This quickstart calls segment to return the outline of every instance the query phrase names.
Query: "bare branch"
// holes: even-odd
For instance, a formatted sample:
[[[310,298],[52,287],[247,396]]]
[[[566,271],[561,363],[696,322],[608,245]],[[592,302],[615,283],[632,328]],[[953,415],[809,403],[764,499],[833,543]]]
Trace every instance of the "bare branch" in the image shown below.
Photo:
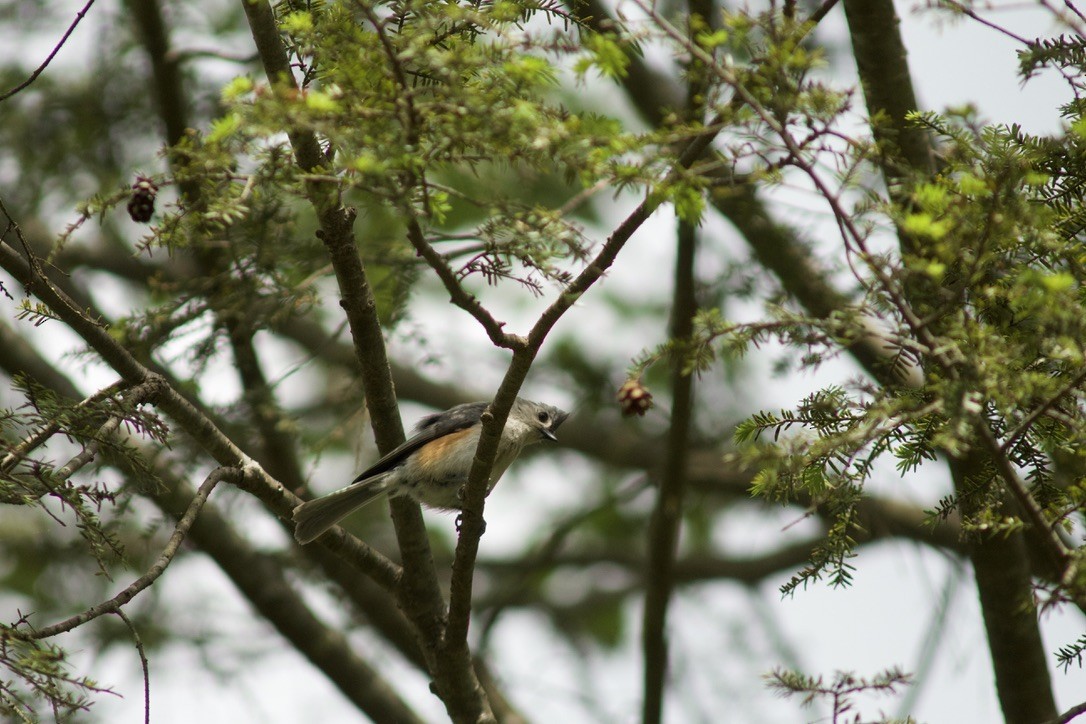
[[[408,217],[407,236],[416,251],[435,271],[450,295],[451,301],[472,315],[482,326],[496,346],[513,349],[523,346],[525,340],[503,332],[504,323],[497,321],[479,301],[465,290],[443,256],[436,252],[426,240],[410,202],[410,193],[420,188],[425,193],[426,186],[424,178],[418,178],[414,172],[408,172],[404,201],[400,204]],[[412,147],[418,147],[418,119],[413,100],[414,89],[408,81],[406,74],[385,27],[367,2],[359,2],[358,5],[373,27],[384,51],[389,66],[400,88],[400,102],[397,106],[402,109],[402,124],[405,130],[407,144]]]
[[[200,510],[217,484],[223,480],[237,480],[243,473],[237,469],[220,467],[211,472],[200,487],[185,513],[176,525],[173,533],[156,561],[147,572],[110,599],[65,620],[52,625],[26,632],[15,630],[7,631],[12,635],[29,640],[39,640],[67,632],[105,614],[113,614],[119,612],[122,607],[157,580],[173,560]]]
[[[112,613],[119,617],[125,624],[132,634],[137,652],[140,660],[143,677],[144,691],[144,724],[150,724],[150,691],[149,664],[143,644],[142,640],[137,631],[133,623],[122,609],[118,609]]]
[[[85,446],[81,452],[74,456],[54,472],[57,478],[65,480],[91,462],[97,454],[100,444],[95,440]],[[99,439],[113,434],[120,426],[121,418],[113,415],[99,429],[97,435]]]
[[[43,427],[27,436],[24,440],[10,450],[0,462],[0,473],[7,473],[22,459],[32,451],[44,443],[51,437],[60,431],[61,427],[59,420],[52,420]],[[77,403],[72,409],[77,412],[105,399],[111,396],[126,386],[122,381],[103,389]]]
[[[1072,707],[1063,713],[1057,718],[1051,721],[1050,724],[1066,724],[1070,722],[1086,712],[1086,701]]]
[[[67,41],[77,26],[85,16],[95,0],[89,0],[78,13],[64,34],[41,65],[37,67],[26,80],[0,95],[0,102],[4,101],[23,90],[34,82],[45,70]]]
[[[524,346],[526,342],[522,337],[504,332],[505,323],[497,320],[479,301],[475,296],[467,292],[460,283],[456,274],[448,264],[444,256],[440,254],[427,242],[417,221],[411,219],[408,224],[408,238],[418,253],[438,275],[449,294],[452,302],[475,318],[487,333],[492,343],[499,347],[515,350]]]

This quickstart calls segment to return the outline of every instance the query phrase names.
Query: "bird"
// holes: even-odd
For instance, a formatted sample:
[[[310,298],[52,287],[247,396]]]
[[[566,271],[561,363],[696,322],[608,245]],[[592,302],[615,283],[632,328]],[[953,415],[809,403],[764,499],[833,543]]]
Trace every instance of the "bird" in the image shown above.
[[[460,489],[467,483],[481,431],[481,417],[490,402],[482,401],[462,404],[421,418],[409,439],[362,472],[347,486],[294,507],[295,538],[301,545],[315,540],[352,512],[383,495],[394,496],[406,495],[431,508],[458,511],[461,507]],[[500,439],[487,490],[488,494],[524,447],[544,440],[557,441],[555,432],[570,414],[552,405],[517,398],[512,406]]]

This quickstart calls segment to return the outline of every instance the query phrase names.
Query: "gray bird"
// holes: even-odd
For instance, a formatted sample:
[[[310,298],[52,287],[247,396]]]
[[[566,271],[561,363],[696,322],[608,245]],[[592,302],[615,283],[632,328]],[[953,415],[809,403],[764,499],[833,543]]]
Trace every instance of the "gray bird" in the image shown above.
[[[481,430],[480,420],[489,403],[484,401],[464,404],[421,418],[412,437],[364,471],[348,486],[294,508],[295,538],[302,544],[312,541],[357,509],[382,495],[407,495],[432,508],[455,510],[460,508],[459,491],[467,482]],[[525,446],[544,440],[556,441],[555,432],[568,416],[567,412],[552,406],[518,398],[512,407],[501,436],[487,491],[491,491],[500,477]]]

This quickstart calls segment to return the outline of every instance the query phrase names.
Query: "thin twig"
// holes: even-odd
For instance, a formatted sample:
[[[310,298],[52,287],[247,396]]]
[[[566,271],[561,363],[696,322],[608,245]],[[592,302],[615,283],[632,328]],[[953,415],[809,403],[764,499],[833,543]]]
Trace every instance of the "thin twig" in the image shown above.
[[[559,215],[564,217],[574,211],[583,204],[587,202],[590,198],[609,186],[611,183],[610,179],[604,178],[598,181],[593,185],[582,190],[566,201],[558,210]]]
[[[236,468],[218,467],[208,475],[176,526],[169,540],[156,561],[145,573],[113,597],[95,606],[56,624],[28,632],[8,631],[13,635],[29,640],[40,640],[70,631],[102,615],[116,613],[137,595],[155,582],[172,562],[200,510],[217,484],[223,480],[235,481],[243,476],[242,471]]]
[[[1032,496],[987,424],[976,425],[978,434],[986,450],[992,457],[997,473],[1020,505],[1029,521],[1048,549],[1057,570],[1061,572],[1061,584],[1068,584],[1074,570],[1073,559],[1070,552],[1045,517],[1043,510]]]
[[[1082,714],[1086,713],[1086,701],[1072,707],[1062,714],[1055,720],[1049,723],[1052,724],[1066,724]]]
[[[1007,453],[1020,436],[1026,433],[1038,418],[1045,414],[1067,394],[1086,381],[1086,368],[1080,374],[1073,378],[1043,404],[1033,409],[1008,435],[1000,447],[1001,452]]]
[[[816,25],[821,22],[832,9],[837,4],[838,0],[824,0],[821,6],[814,11],[808,19],[807,22]]]
[[[457,275],[447,263],[444,256],[440,254],[427,242],[420,226],[416,220],[412,219],[408,223],[408,238],[418,253],[438,275],[450,296],[450,300],[477,320],[487,333],[491,341],[497,346],[509,349],[516,349],[525,345],[525,340],[520,336],[504,332],[505,322],[499,321],[479,302],[478,298],[466,291],[458,279]]]
[[[213,49],[190,48],[186,49],[176,49],[168,52],[166,60],[179,63],[198,58],[212,58],[240,64],[249,65],[260,59],[258,53],[241,54],[233,54]]]
[[[1080,20],[1086,23],[1086,17],[1074,4],[1071,0],[1064,0],[1066,7]]]
[[[34,82],[48,66],[66,42],[77,26],[87,13],[95,0],[89,0],[80,11],[78,11],[76,17],[57,44],[52,50],[49,55],[41,65],[24,81],[0,96],[0,102],[6,100],[24,89]]]
[[[92,461],[98,453],[99,447],[98,440],[112,435],[119,427],[123,418],[113,415],[98,429],[97,438],[89,443],[77,454],[55,471],[56,477],[62,480],[66,480]]]
[[[35,449],[46,442],[50,437],[58,432],[61,426],[59,420],[54,419],[38,430],[30,434],[21,442],[9,451],[0,462],[0,473],[9,472],[16,463]],[[111,396],[125,387],[126,383],[121,381],[102,389],[73,406],[69,411],[76,412]]]
[[[144,724],[150,724],[150,696],[149,663],[143,643],[133,623],[127,615],[122,609],[118,609],[112,613],[119,617],[126,625],[132,634],[137,652],[140,659],[143,677],[144,691]]]
[[[427,241],[409,200],[414,189],[420,189],[425,195],[427,187],[425,178],[419,178],[415,172],[407,172],[403,208],[408,218],[407,236],[414,249],[434,269],[450,296],[452,302],[467,312],[479,322],[495,345],[512,350],[524,345],[523,338],[503,332],[504,323],[499,321],[471,294],[464,289],[456,274],[443,257]],[[395,80],[400,89],[398,107],[403,109],[401,122],[404,127],[407,144],[411,147],[419,147],[418,128],[419,124],[418,113],[413,101],[414,89],[409,82],[392,41],[373,9],[365,1],[357,4],[373,26]]]
[[[100,427],[93,440],[78,454],[74,456],[66,463],[55,471],[56,476],[61,479],[67,479],[94,459],[100,448],[100,441],[109,437],[118,429],[125,418],[122,409],[116,413],[111,413],[109,419]],[[124,403],[134,408],[140,404],[153,401],[160,390],[161,379],[154,377],[131,389],[124,397]]]
[[[959,13],[970,18],[978,23],[998,32],[1003,34],[1021,44],[1028,46],[1032,45],[1031,41],[1014,33],[1008,29],[983,17],[971,8],[955,0],[941,0],[942,4],[952,11]]]

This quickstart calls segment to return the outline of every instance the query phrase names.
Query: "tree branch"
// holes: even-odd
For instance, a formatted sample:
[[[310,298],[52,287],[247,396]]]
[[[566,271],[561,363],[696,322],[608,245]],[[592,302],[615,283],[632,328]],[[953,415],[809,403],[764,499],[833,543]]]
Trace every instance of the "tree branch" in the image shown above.
[[[309,196],[318,216],[319,236],[327,249],[335,273],[359,363],[362,382],[379,452],[386,453],[401,443],[404,437],[375,300],[353,236],[354,210],[343,206],[316,182],[311,182]],[[435,656],[445,623],[445,606],[438,583],[429,544],[419,505],[403,496],[389,500],[404,567],[404,574],[400,581],[399,598],[401,605],[418,630],[430,670],[436,676],[442,664]],[[270,5],[264,0],[242,3],[256,46],[270,82],[297,89]],[[286,129],[300,168],[309,172],[323,163],[319,144],[312,132]],[[480,708],[487,707],[481,689],[476,681],[460,692],[465,700],[472,701]],[[469,665],[465,677],[474,681]],[[337,533],[323,535],[321,541]]]
[[[470,617],[471,581],[479,540],[485,527],[482,516],[488,478],[497,452],[498,443],[509,412],[539,350],[553,326],[592,285],[601,278],[633,234],[662,202],[650,195],[626,217],[609,237],[597,254],[540,316],[529,332],[526,345],[515,349],[509,367],[489,408],[483,416],[480,439],[464,495],[464,503],[450,589],[449,615],[442,650],[451,660],[463,661],[470,658],[466,640]],[[673,175],[692,165],[712,142],[719,130],[712,130],[695,137],[682,152]]]
[[[386,714],[393,716],[390,721],[414,721],[405,715],[396,695],[376,677],[372,669],[353,654],[350,642],[336,631],[324,628],[289,586],[283,574],[281,556],[256,552],[210,504],[205,504],[190,532],[189,540],[213,559],[240,591],[267,620],[341,690],[346,697],[377,721],[383,721]],[[340,552],[320,546],[309,546],[306,552],[328,566],[329,576],[341,586],[355,604],[410,661],[419,661],[414,628],[405,633],[406,622],[398,611],[388,606],[387,589],[376,596],[377,586],[368,579],[357,575],[359,567],[354,546],[344,545]],[[80,393],[69,379],[58,372],[6,325],[0,324],[0,367],[8,371],[33,370],[38,382],[69,398],[76,398]],[[148,486],[143,491],[165,514],[180,518],[194,493],[165,466],[156,466],[156,475],[167,483],[165,490]],[[105,460],[131,479],[142,477],[141,467],[151,467],[106,449]]]
[[[194,256],[199,266],[199,277],[208,281],[211,286],[208,296],[218,324],[226,329],[250,415],[262,442],[260,459],[269,471],[294,491],[303,490],[305,482],[301,464],[295,452],[295,441],[284,431],[279,403],[266,381],[253,340],[254,328],[217,301],[222,292],[233,286],[233,280],[223,282],[231,263],[224,251],[212,245],[194,248]],[[158,0],[127,0],[153,71],[152,88],[158,101],[159,114],[164,123],[167,146],[172,146],[180,142],[189,126],[185,88],[177,61],[170,49],[169,35]],[[182,201],[186,207],[200,209],[206,206],[197,183],[186,181],[180,187]],[[168,157],[172,169],[176,170],[173,154]]]
[[[420,718],[409,708],[376,669],[355,653],[352,643],[337,627],[328,626],[319,620],[287,580],[280,555],[260,553],[214,508],[204,510],[189,534],[195,544],[213,558],[260,615],[267,619],[295,648],[329,678],[347,699],[375,722],[421,722]],[[168,512],[177,510],[185,492],[171,485],[166,491],[151,493],[157,504]]]
[[[450,301],[467,312],[478,321],[494,345],[503,348],[515,350],[524,346],[526,342],[522,337],[504,332],[505,322],[498,321],[479,301],[475,296],[467,292],[460,283],[452,269],[441,255],[427,242],[417,221],[412,218],[408,223],[408,239],[418,253],[437,274],[450,296]]]
[[[1070,722],[1086,712],[1086,702],[1084,702],[1072,707],[1051,722],[1050,724],[1066,724]]]
[[[77,26],[85,16],[95,0],[89,0],[77,13],[75,18],[59,41],[54,47],[46,59],[32,73],[26,80],[0,95],[0,102],[4,101],[23,90],[34,82],[45,70],[67,41]]]
[[[38,447],[44,444],[54,435],[61,431],[61,424],[60,420],[55,419],[28,435],[19,443],[11,448],[9,452],[0,461],[0,473],[7,473],[31,452]],[[124,388],[124,385],[113,384],[87,397],[74,405],[71,411],[76,413],[110,397],[120,390]],[[37,379],[31,375],[30,379]]]
[[[113,613],[121,619],[132,634],[137,652],[140,660],[143,677],[144,709],[144,724],[150,724],[150,686],[149,663],[143,643],[133,623],[123,611],[119,609]]]
[[[216,485],[222,480],[236,480],[242,473],[239,469],[219,467],[210,473],[194,496],[176,525],[172,535],[156,561],[147,572],[110,599],[56,624],[36,629],[28,633],[14,630],[8,632],[28,640],[39,640],[67,632],[103,615],[117,613],[129,602],[158,579],[173,560],[193,523]]]
[[[671,406],[665,458],[656,498],[646,531],[647,559],[642,635],[644,668],[642,721],[646,724],[662,723],[669,654],[667,635],[667,614],[675,583],[675,570],[687,477],[690,439],[694,412],[694,378],[686,369],[688,362],[680,350],[671,359]],[[697,310],[696,275],[697,226],[689,221],[679,220],[677,231],[677,243],[669,338],[680,349],[692,338]],[[688,78],[686,114],[689,119],[700,120],[704,117],[704,99],[707,88],[706,68],[699,60],[692,59],[687,69]],[[687,28],[692,37],[701,27],[715,27],[712,4],[704,0],[689,0]]]
[[[87,315],[78,304],[54,282],[41,275],[35,267],[10,246],[10,242],[6,237],[0,240],[0,265],[51,309],[70,329],[78,335],[116,372],[130,385],[152,384],[159,385],[156,405],[170,416],[222,466],[243,468],[247,473],[240,481],[285,521],[299,500],[257,465],[205,415],[172,385],[166,383],[163,375],[147,368],[117,341],[95,318],[105,318],[88,306],[95,315]],[[390,590],[397,590],[400,574],[399,566],[352,537],[340,544],[349,548],[352,553],[351,560],[376,581]],[[0,212],[12,218],[0,200]],[[21,239],[17,224],[11,223]]]
[[[1033,722],[1057,717],[1045,655],[1039,631],[1024,540],[1020,532],[985,535],[972,542],[971,553],[1003,715],[1008,722]],[[856,61],[875,136],[883,153],[882,170],[892,199],[902,196],[901,185],[913,174],[930,175],[934,170],[932,147],[925,130],[909,125],[905,116],[918,108],[892,0],[845,0],[844,6]],[[988,478],[987,465],[1000,463],[990,455],[999,448],[993,443],[950,460],[955,489],[964,515],[974,512],[969,493]],[[917,241],[899,230],[902,250],[907,253],[920,250]],[[991,435],[985,421],[976,423],[976,433],[983,445]],[[1052,532],[1044,525],[1035,533],[1042,535]],[[912,297],[918,290],[906,290]]]
[[[815,263],[808,243],[803,242],[799,233],[775,220],[758,197],[753,184],[718,170],[709,173],[723,181],[710,189],[709,200],[717,210],[735,226],[758,260],[807,311],[820,318],[827,318],[835,312],[849,312],[851,301],[830,283],[825,273]],[[655,126],[661,126],[670,111],[681,104],[681,96],[669,92],[677,86],[672,78],[647,67],[640,56],[629,54],[628,74],[622,79],[624,89],[643,118]],[[861,338],[850,344],[846,349],[868,373],[885,384],[895,382],[888,373],[895,361],[886,349],[869,338]],[[580,21],[601,32],[615,22],[598,0],[568,3]],[[836,4],[838,0],[826,0],[809,19],[816,26]]]

